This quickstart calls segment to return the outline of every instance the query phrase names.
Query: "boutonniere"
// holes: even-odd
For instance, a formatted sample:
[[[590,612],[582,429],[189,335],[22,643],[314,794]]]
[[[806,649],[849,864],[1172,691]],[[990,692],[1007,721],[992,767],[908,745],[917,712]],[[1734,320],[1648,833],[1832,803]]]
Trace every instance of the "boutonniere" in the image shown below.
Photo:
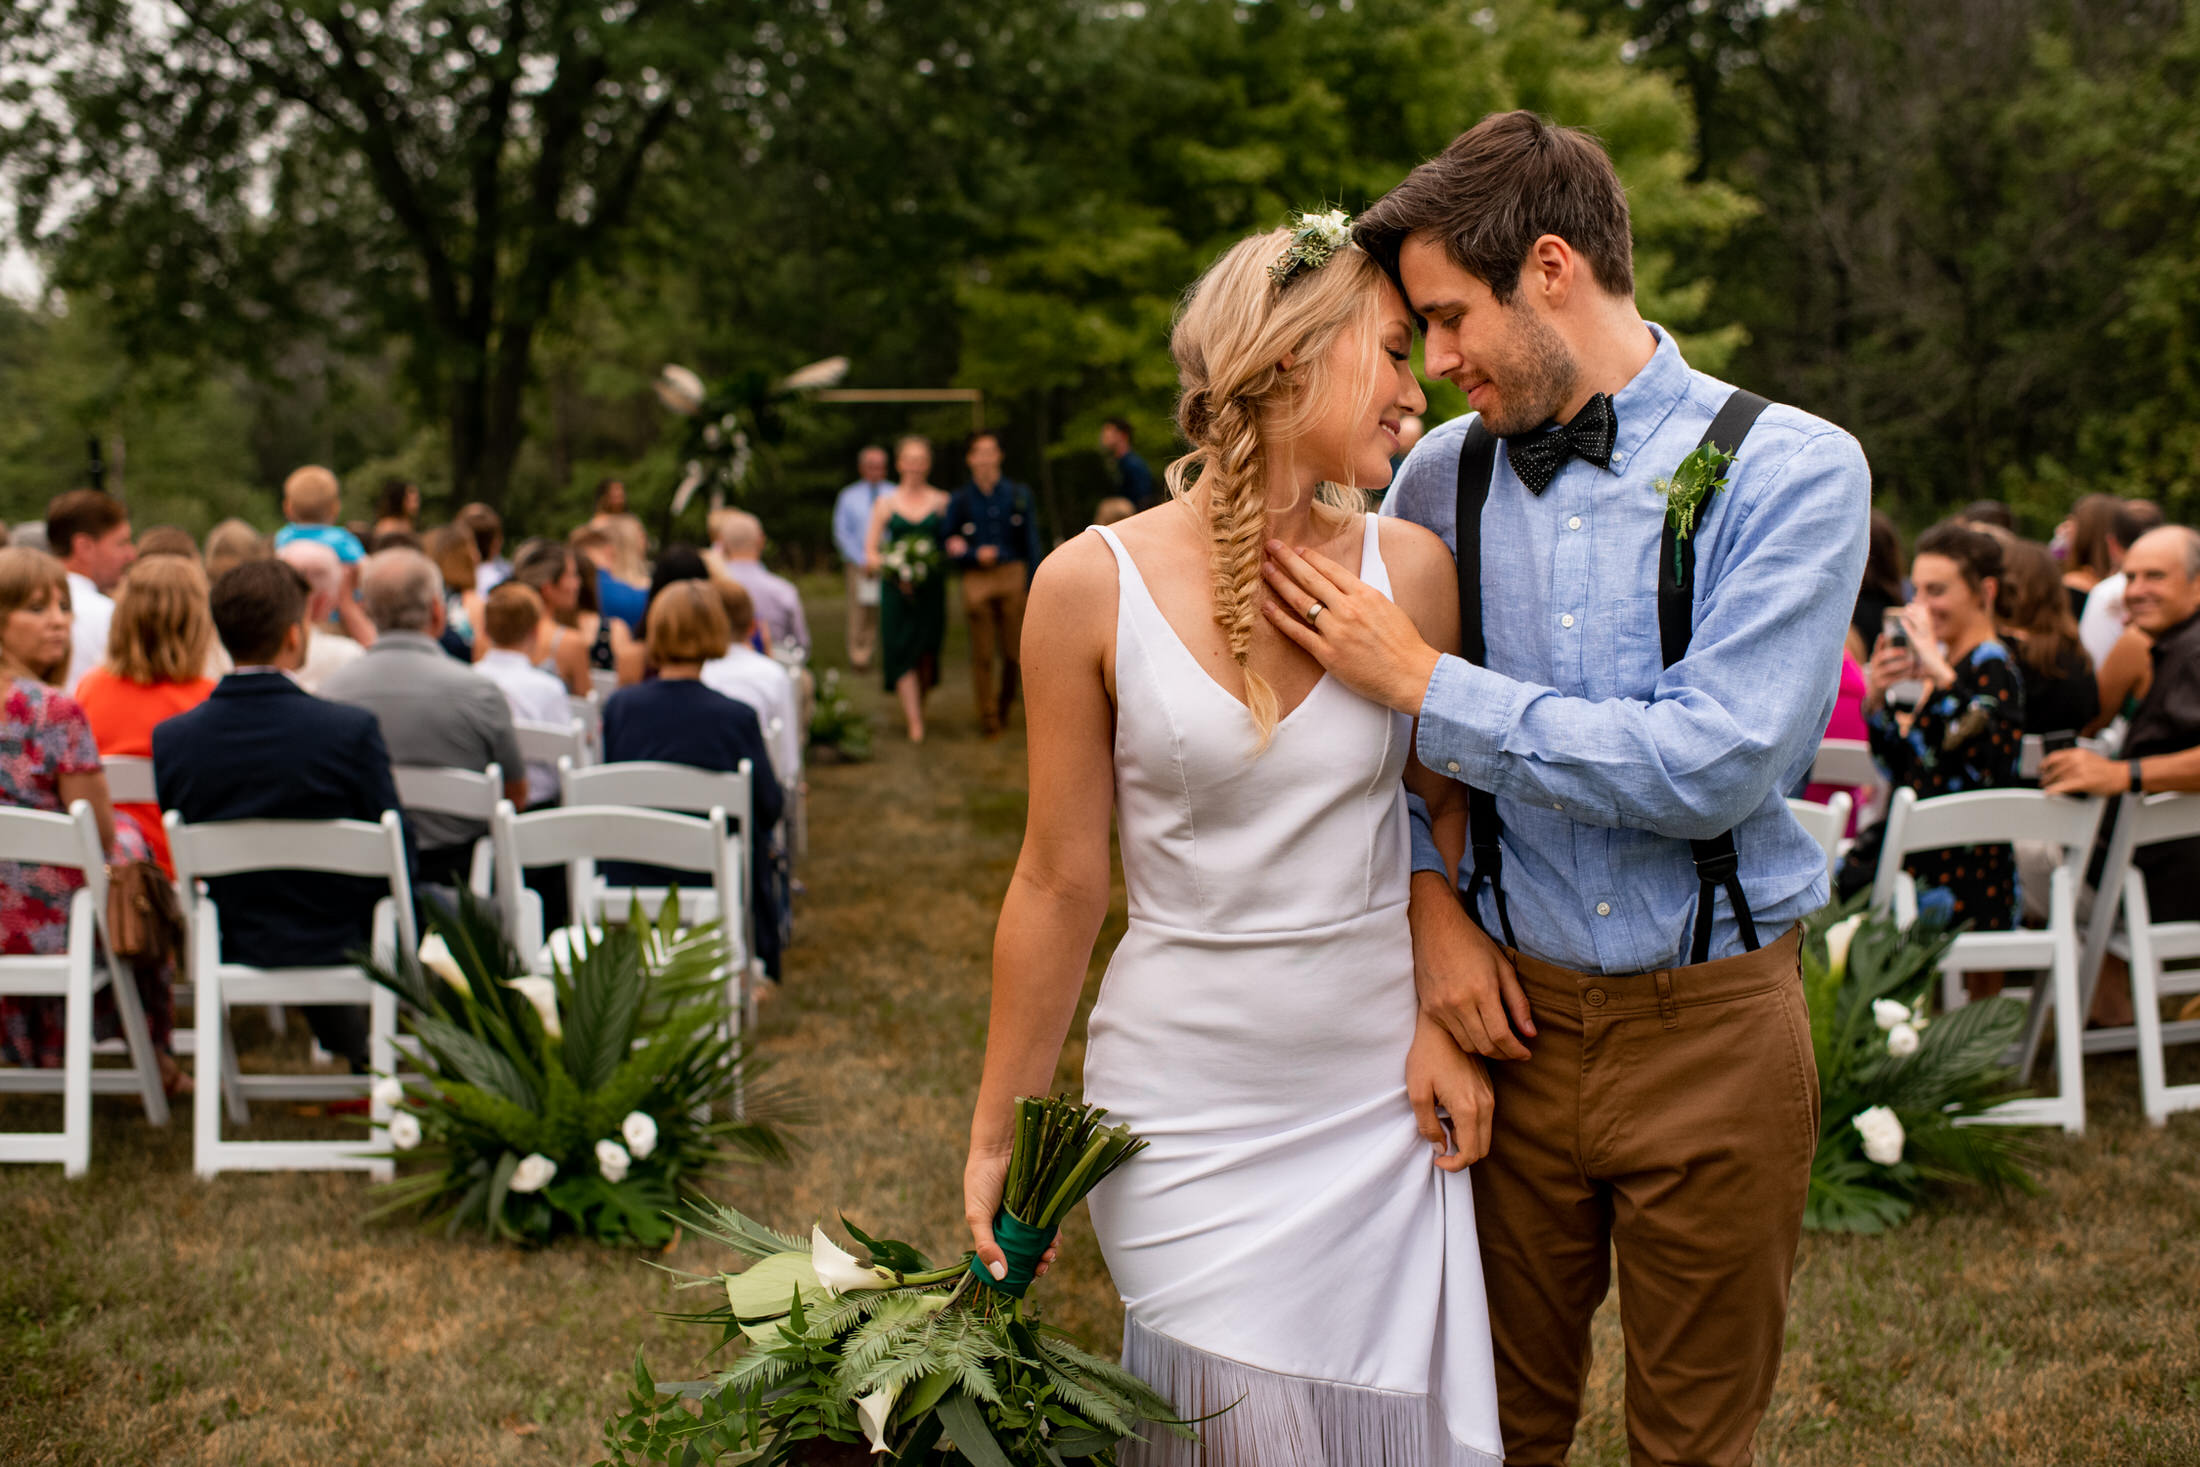
[[[1676,548],[1676,578],[1679,574],[1679,545],[1692,534],[1704,504],[1719,490],[1726,486],[1725,470],[1735,462],[1734,455],[1720,452],[1713,444],[1700,445],[1683,459],[1670,476],[1658,479],[1654,487],[1667,499],[1666,522],[1673,529]]]

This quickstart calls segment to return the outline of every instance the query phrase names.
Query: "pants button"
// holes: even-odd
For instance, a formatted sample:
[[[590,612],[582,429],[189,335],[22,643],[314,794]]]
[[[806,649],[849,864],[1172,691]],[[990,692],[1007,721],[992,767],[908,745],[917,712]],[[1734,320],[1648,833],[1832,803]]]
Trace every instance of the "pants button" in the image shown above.
[[[1590,988],[1584,995],[1585,1002],[1592,1007],[1601,1007],[1606,1002],[1607,994],[1600,988]]]

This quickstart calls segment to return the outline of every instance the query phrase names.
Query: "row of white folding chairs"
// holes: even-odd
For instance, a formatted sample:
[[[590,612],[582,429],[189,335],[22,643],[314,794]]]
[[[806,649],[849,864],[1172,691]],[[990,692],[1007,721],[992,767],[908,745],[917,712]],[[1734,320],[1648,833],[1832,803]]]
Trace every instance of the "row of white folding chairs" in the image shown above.
[[[2081,960],[2082,1001],[2089,1005],[2105,956],[2112,954],[2126,961],[2136,1019],[2132,1026],[2087,1031],[2083,1039],[2087,1053],[2136,1048],[2144,1113],[2159,1126],[2173,1111],[2200,1109],[2200,1083],[2167,1084],[2165,1048],[2168,1044],[2200,1042],[2200,1019],[2163,1022],[2160,1007],[2162,998],[2200,993],[2200,968],[2167,966],[2200,959],[2200,921],[2155,921],[2144,875],[2135,862],[2139,851],[2166,843],[2200,838],[2200,794],[2123,795],[2119,803]]]

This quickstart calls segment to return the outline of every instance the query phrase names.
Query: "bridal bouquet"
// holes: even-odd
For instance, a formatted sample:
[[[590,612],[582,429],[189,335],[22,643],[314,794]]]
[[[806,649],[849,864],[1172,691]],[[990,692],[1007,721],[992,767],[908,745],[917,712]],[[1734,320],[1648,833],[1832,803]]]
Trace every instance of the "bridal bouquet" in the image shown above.
[[[844,1218],[843,1226],[867,1256],[858,1259],[814,1226],[807,1242],[712,1203],[697,1207],[689,1226],[751,1260],[744,1272],[689,1277],[683,1286],[723,1293],[724,1304],[679,1318],[716,1327],[744,1353],[713,1379],[659,1386],[638,1357],[627,1409],[605,1428],[610,1462],[792,1464],[867,1460],[859,1443],[897,1463],[959,1463],[971,1467],[1061,1467],[1073,1457],[1110,1467],[1117,1447],[1144,1422],[1190,1439],[1191,1429],[1151,1388],[1028,1312],[1024,1294],[1063,1217],[1106,1176],[1145,1146],[1124,1127],[1101,1127],[1104,1112],[1061,1098],[1017,1101],[1017,1128],[996,1236],[1009,1263],[998,1281],[968,1253],[940,1268],[906,1242],[872,1238]]]
[[[1999,1124],[1961,1125],[2011,1096],[2005,1057],[2025,1024],[2026,1006],[2003,996],[1977,1000],[1936,1019],[1926,1016],[1939,960],[1954,936],[1926,918],[1901,931],[1888,915],[1864,913],[1862,898],[1828,907],[1807,921],[1802,961],[1812,1040],[1820,1080],[1822,1123],[1810,1178],[1804,1225],[1823,1231],[1878,1232],[1903,1222],[1930,1183],[1970,1183],[1994,1190],[2036,1190],[2026,1167],[2027,1143],[2021,1129]]]
[[[408,1002],[404,1025],[418,1041],[419,1078],[384,1077],[376,1087],[396,1108],[387,1131],[401,1175],[383,1187],[371,1218],[410,1211],[455,1231],[476,1224],[491,1236],[538,1244],[572,1232],[602,1241],[662,1246],[675,1231],[665,1215],[728,1150],[761,1160],[783,1160],[786,1146],[772,1113],[784,1103],[749,1083],[740,1119],[712,1120],[713,1107],[729,1107],[751,1065],[728,1033],[724,943],[714,926],[680,931],[676,893],[654,927],[636,909],[630,926],[604,933],[566,932],[551,946],[547,977],[528,973],[487,908],[463,891],[456,911],[426,903],[431,932],[416,959],[370,972]]]
[[[928,580],[943,563],[940,548],[930,536],[912,536],[894,542],[883,548],[880,554],[882,572],[897,579],[905,589],[912,589]]]

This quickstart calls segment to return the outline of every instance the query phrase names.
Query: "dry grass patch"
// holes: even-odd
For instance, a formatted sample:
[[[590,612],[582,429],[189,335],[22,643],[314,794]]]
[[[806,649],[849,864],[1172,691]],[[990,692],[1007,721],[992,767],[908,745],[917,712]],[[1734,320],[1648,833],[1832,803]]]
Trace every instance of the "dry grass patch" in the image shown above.
[[[696,1333],[652,1316],[676,1300],[636,1257],[576,1243],[532,1253],[359,1222],[366,1185],[345,1176],[232,1176],[206,1187],[190,1176],[187,1120],[155,1133],[118,1101],[99,1101],[93,1175],[65,1184],[55,1167],[7,1167],[0,1181],[0,1464],[586,1464],[638,1345],[667,1379],[699,1368]],[[1781,1385],[1759,1447],[1774,1467],[2036,1463],[2200,1464],[2200,1115],[2155,1132],[2138,1120],[2131,1064],[2090,1064],[2097,1125],[2082,1141],[2050,1140],[2042,1197],[1938,1208],[1886,1239],[1805,1239]],[[961,1246],[960,1168],[984,1038],[992,920],[1020,839],[1024,780],[1020,739],[982,742],[953,655],[928,746],[908,747],[873,679],[851,680],[880,721],[875,763],[813,770],[813,845],[786,995],[766,1013],[764,1051],[819,1115],[790,1168],[738,1173],[721,1192],[770,1220],[793,1226],[846,1205],[860,1223],[947,1252]],[[1105,1344],[1117,1338],[1121,1314],[1081,1212],[1065,1234],[1064,1261],[1038,1293],[1053,1318]],[[1618,1330],[1607,1308],[1577,1462],[1624,1463]],[[811,607],[827,657],[838,658],[838,583],[811,583]],[[6,1098],[0,1126],[48,1123],[57,1106]],[[667,1261],[698,1268],[721,1261],[688,1240]],[[1080,1024],[1059,1073],[1073,1088],[1082,1059]],[[325,1124],[271,1115],[256,1126],[264,1135]],[[1120,891],[1100,953],[1122,929]]]

